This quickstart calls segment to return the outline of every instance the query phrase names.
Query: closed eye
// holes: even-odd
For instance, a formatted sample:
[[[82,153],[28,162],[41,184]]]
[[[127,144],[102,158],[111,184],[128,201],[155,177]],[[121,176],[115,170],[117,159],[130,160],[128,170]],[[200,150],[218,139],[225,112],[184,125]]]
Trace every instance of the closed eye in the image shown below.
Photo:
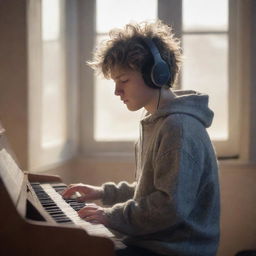
[[[121,83],[126,83],[130,80],[127,79],[126,80],[122,80]]]

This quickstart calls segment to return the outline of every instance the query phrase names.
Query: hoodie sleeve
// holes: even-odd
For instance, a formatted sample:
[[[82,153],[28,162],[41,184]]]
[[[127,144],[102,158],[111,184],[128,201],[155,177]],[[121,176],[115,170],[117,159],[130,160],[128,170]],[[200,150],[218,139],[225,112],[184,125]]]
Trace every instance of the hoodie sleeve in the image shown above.
[[[111,182],[104,183],[102,186],[103,190],[103,194],[102,203],[105,205],[111,205],[122,202],[126,201],[133,197],[134,192],[136,184],[135,182],[131,184],[128,183],[124,181],[122,181],[116,185],[115,183]]]
[[[198,165],[191,157],[188,153],[183,150],[178,149],[174,149],[171,151],[167,152],[159,157],[155,162],[154,175],[154,183],[155,191],[145,197],[143,197],[136,201],[131,199],[126,202],[117,204],[110,208],[106,208],[105,210],[110,222],[110,228],[112,228],[129,235],[142,235],[156,232],[168,228],[177,224],[186,219],[193,208],[199,184],[200,179],[197,174]]]

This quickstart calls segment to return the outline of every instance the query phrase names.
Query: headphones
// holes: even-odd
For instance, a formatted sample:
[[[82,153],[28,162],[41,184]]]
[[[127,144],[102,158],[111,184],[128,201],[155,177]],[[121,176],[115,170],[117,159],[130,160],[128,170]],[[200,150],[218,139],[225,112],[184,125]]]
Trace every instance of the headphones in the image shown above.
[[[146,45],[147,47],[150,51],[153,58],[154,59],[150,61],[150,60],[146,61],[146,62],[142,68],[142,74],[144,81],[149,87],[153,88],[158,89],[165,85],[168,85],[169,80],[170,82],[171,74],[170,69],[168,65],[162,58],[159,51],[156,46],[152,39],[148,38],[144,38],[143,41]]]

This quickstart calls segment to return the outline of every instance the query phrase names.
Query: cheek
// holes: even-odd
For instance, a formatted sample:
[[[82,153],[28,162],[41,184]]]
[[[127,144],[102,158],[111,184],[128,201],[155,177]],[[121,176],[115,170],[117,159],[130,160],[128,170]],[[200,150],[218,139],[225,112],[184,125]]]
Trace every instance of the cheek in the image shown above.
[[[131,111],[135,111],[140,109],[146,105],[151,100],[152,96],[152,89],[147,86],[142,79],[134,79],[130,85],[126,87],[125,93],[129,101],[127,104],[127,108]]]
[[[151,90],[149,90],[151,89],[145,86],[140,86],[142,87],[138,87],[135,95],[134,96],[135,99],[142,104],[146,104],[152,97],[152,95],[153,95]]]
[[[139,82],[133,84],[133,87],[131,89],[131,94],[133,95],[134,99],[143,99],[148,93],[148,87],[143,83],[141,82],[143,81],[139,81]]]
[[[139,92],[135,94],[130,98],[129,102],[126,103],[127,108],[131,111],[136,111],[142,108],[147,104],[148,100],[148,99],[145,94],[141,93],[141,95]]]

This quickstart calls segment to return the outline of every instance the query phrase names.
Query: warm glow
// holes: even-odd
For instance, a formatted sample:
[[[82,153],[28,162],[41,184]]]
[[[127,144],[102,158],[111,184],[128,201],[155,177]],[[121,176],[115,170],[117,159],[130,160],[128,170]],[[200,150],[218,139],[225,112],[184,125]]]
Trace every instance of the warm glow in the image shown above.
[[[59,0],[43,0],[42,3],[42,67],[42,146],[45,148],[51,148],[64,142],[66,138],[66,93],[65,76],[66,78],[65,69],[65,59],[64,38],[61,32],[61,20],[63,13],[63,1]]]

